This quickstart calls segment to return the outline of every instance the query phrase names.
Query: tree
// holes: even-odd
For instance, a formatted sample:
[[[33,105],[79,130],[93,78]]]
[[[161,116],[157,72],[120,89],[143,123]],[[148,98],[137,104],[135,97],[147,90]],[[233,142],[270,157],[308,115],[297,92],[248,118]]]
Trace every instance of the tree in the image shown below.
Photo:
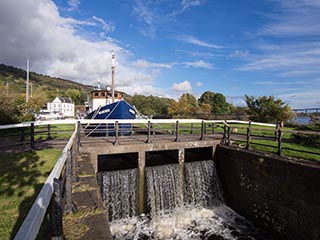
[[[81,102],[81,95],[79,90],[75,89],[69,89],[65,92],[66,96],[70,97],[75,104],[80,104]]]
[[[265,96],[259,97],[257,98],[253,96],[247,96],[246,94],[244,99],[248,107],[248,113],[250,116],[250,120],[261,122],[272,122],[287,121],[293,118],[294,114],[289,106],[280,99],[276,99],[272,96]]]
[[[215,94],[214,93],[210,91],[207,91],[203,93],[200,97],[198,101],[199,101],[199,104],[205,104],[203,103],[210,104],[212,107],[213,101],[214,103],[214,98]]]
[[[0,124],[7,124],[14,123],[18,122],[17,116],[18,110],[16,107],[15,102],[16,97],[17,99],[17,94],[15,94],[11,92],[7,92],[7,91],[4,86],[0,86],[0,92],[3,93],[7,93],[5,94],[0,94]]]
[[[224,95],[220,93],[214,93],[210,91],[206,91],[200,96],[199,100],[199,104],[203,104],[206,103],[211,105],[211,111],[213,114],[220,115],[227,114],[230,112],[229,108],[229,104],[228,104]]]
[[[214,97],[214,98],[212,106],[212,113],[217,114],[215,115],[219,115],[228,114],[229,112],[229,104],[228,104],[224,95],[220,93],[216,93]]]
[[[182,94],[177,103],[175,100],[171,100],[168,109],[168,113],[174,115],[178,117],[188,117],[191,115],[195,114],[199,109],[199,107],[196,99],[192,94],[187,93],[183,94]]]

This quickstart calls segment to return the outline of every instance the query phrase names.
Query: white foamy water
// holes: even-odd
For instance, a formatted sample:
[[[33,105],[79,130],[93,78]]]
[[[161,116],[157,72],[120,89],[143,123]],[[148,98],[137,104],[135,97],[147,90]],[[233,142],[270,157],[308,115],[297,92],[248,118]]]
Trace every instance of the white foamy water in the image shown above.
[[[188,207],[176,208],[171,214],[164,214],[160,216],[156,216],[151,219],[144,215],[128,219],[122,219],[110,223],[111,232],[114,239],[137,239],[159,239],[178,240],[223,239],[271,239],[269,238],[265,238],[262,233],[255,229],[253,225],[245,219],[224,205],[222,205],[211,209],[205,208]]]
[[[126,170],[101,173],[100,176],[102,183],[103,198],[107,205],[109,217],[111,219],[110,226],[113,239],[126,240],[139,239],[152,239],[201,240],[205,239],[210,240],[239,239],[243,240],[258,239],[270,239],[269,237],[265,238],[262,233],[257,231],[252,224],[223,204],[223,198],[214,163],[212,160],[204,161],[185,163],[183,168],[178,164],[163,165],[145,168],[145,185],[146,189],[145,193],[147,202],[146,208],[149,213],[145,215],[136,216],[138,203],[137,196],[137,170]]]

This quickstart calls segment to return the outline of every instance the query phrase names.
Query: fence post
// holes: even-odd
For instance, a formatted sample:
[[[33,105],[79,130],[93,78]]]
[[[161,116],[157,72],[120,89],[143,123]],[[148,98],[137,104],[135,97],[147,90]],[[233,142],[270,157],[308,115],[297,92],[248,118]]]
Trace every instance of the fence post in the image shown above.
[[[193,122],[192,124],[191,122],[191,127],[190,134],[193,134],[194,126]]]
[[[226,144],[227,130],[226,122],[224,122],[223,131],[223,138],[222,136],[221,144]]]
[[[156,133],[154,129],[154,125],[155,124],[151,123],[152,135],[155,135]]]
[[[201,133],[200,140],[204,140],[205,128],[205,123],[203,120],[201,123]]]
[[[229,147],[230,143],[230,134],[231,128],[232,127],[228,126],[227,133],[227,144]]]
[[[79,154],[80,150],[79,152],[80,145],[81,147],[80,137],[81,129],[81,125],[80,121],[77,121],[77,137],[76,135],[77,141],[77,154]]]
[[[61,190],[61,182],[59,179],[55,178],[53,180],[53,196],[51,200],[51,209],[50,213],[51,227],[51,232],[52,238],[50,239],[58,240],[62,240],[63,238],[63,234],[62,215],[63,215],[62,210],[62,206],[61,201],[62,197]]]
[[[176,137],[174,141],[176,142],[180,141],[179,132],[179,122],[177,119],[175,127],[176,134]]]
[[[277,134],[278,146],[278,150],[277,154],[280,156],[282,156],[282,132],[283,122],[279,122],[278,124],[277,122]]]
[[[71,157],[71,161],[72,167],[71,165],[72,173],[72,181],[74,182],[78,182],[78,180],[79,180],[76,172],[77,158],[77,144],[75,140],[72,146]]]
[[[71,152],[69,148],[67,151],[66,168],[66,173],[65,194],[66,198],[65,211],[67,213],[71,213],[72,211],[72,180],[71,157]]]
[[[215,132],[215,123],[212,123],[212,134],[216,133]]]
[[[115,128],[114,126],[115,130],[115,142],[114,140],[113,144],[116,145],[119,143],[118,140],[119,128],[118,121],[115,122]]]
[[[251,139],[251,121],[249,121],[249,126],[247,128],[247,140],[246,149],[248,149],[249,150],[251,146],[250,147]]]
[[[22,127],[21,132],[21,136],[20,141],[24,141],[25,139],[25,129],[26,128]]]
[[[51,126],[49,123],[47,126],[47,139],[52,139],[51,134]]]
[[[30,140],[30,145],[32,149],[35,149],[34,133],[35,127],[34,128],[34,123],[31,123],[31,127]]]
[[[151,123],[152,122],[148,121],[148,131],[146,143],[151,143]]]

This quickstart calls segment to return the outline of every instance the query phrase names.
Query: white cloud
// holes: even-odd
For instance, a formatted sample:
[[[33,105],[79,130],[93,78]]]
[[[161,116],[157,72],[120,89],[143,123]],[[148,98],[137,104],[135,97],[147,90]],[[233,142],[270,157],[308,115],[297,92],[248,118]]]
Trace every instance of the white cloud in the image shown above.
[[[51,0],[11,0],[9,1],[0,1],[0,41],[1,45],[0,52],[0,62],[9,65],[25,68],[26,61],[26,57],[30,55],[30,67],[31,71],[72,80],[86,84],[96,85],[97,82],[101,77],[102,85],[111,84],[111,51],[114,50],[116,54],[116,87],[126,89],[128,94],[132,94],[137,86],[137,81],[142,86],[152,86],[158,71],[150,71],[142,69],[137,69],[132,64],[133,54],[120,46],[118,42],[112,39],[90,41],[80,36],[78,30],[79,26],[95,26],[105,32],[115,29],[102,19],[97,17],[93,17],[87,20],[80,20],[72,18],[65,18],[60,15],[57,6]],[[151,88],[137,90],[146,91],[141,93],[146,94],[153,92]],[[158,67],[166,67],[160,65],[154,64]]]
[[[174,17],[180,14],[181,14],[187,10],[192,7],[203,5],[206,1],[204,0],[181,0],[181,8],[178,10],[172,12],[167,15],[167,17]]]
[[[244,50],[240,50],[238,49],[234,51],[231,56],[233,57],[246,58],[248,55],[248,51]]]
[[[293,1],[285,0],[279,0],[281,1],[276,1],[278,10],[278,14],[274,14],[273,19],[275,19],[272,24],[267,25],[259,31],[258,35],[264,35],[281,37],[286,36],[291,36],[295,37],[300,36],[304,37],[309,36],[320,36],[320,23],[319,19],[320,3],[318,0],[297,0]]]
[[[186,80],[186,81],[179,83],[175,83],[172,85],[172,89],[175,91],[180,92],[192,92],[192,87],[189,81]]]
[[[78,8],[80,4],[80,0],[68,0],[68,2],[67,2],[69,6],[70,7],[66,10],[70,11],[74,11],[79,9]]]
[[[183,65],[187,67],[187,68],[191,67],[200,68],[212,69],[214,68],[212,64],[210,63],[205,62],[201,60],[197,61],[191,62],[186,62],[180,63]]]
[[[199,80],[196,84],[197,87],[201,87],[203,85],[201,81],[200,83]]]
[[[319,94],[319,90],[317,89],[307,89],[309,90],[299,91],[301,90],[292,91],[278,95],[279,98],[284,100],[293,108],[308,108],[317,107],[320,105]]]
[[[141,68],[148,68],[152,67],[159,68],[172,68],[172,64],[164,63],[152,63],[142,59],[139,59],[134,62],[133,61],[133,66]]]
[[[193,36],[189,35],[181,35],[177,37],[178,40],[191,44],[203,47],[219,49],[219,48],[223,48],[222,46],[216,45],[209,43],[208,43],[197,38]]]
[[[140,32],[144,35],[153,38],[155,37],[156,33],[155,23],[158,19],[158,17],[151,11],[152,7],[149,7],[147,2],[139,0],[135,0],[133,6],[133,14],[139,19],[137,20],[145,24],[144,27],[140,28]]]

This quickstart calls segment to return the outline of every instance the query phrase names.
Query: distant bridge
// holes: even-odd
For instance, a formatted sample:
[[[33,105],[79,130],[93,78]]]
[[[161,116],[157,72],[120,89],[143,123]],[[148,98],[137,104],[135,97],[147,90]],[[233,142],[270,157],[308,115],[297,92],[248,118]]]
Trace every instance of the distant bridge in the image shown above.
[[[320,113],[320,107],[318,108],[304,108],[294,109],[292,110],[296,113],[303,113],[307,114],[310,113],[308,114],[313,113],[318,113],[316,114]]]

